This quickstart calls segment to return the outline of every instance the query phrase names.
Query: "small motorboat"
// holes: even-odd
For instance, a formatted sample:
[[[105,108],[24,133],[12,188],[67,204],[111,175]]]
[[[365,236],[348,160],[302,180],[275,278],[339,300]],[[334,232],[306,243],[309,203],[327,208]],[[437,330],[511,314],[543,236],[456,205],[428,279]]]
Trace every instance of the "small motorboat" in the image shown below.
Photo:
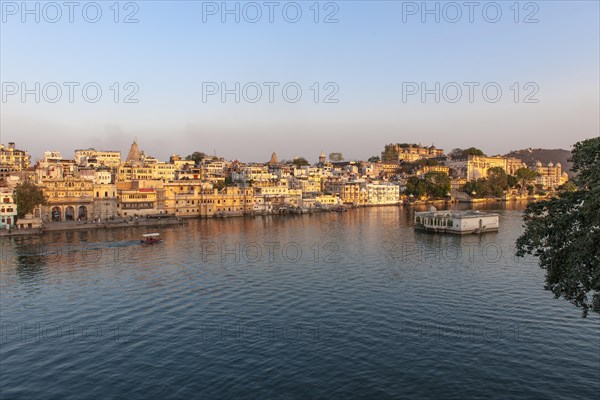
[[[143,239],[141,241],[142,244],[150,245],[159,243],[163,241],[164,240],[160,238],[160,234],[158,233],[150,233],[142,235]]]

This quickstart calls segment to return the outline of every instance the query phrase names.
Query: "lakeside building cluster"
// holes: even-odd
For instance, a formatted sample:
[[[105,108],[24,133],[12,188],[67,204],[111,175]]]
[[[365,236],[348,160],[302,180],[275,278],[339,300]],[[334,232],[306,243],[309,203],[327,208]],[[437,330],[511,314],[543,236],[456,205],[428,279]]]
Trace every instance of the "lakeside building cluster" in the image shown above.
[[[350,206],[369,206],[396,205],[415,200],[404,194],[409,177],[423,177],[430,172],[444,173],[451,178],[451,190],[447,197],[458,196],[460,188],[470,181],[487,176],[487,171],[493,167],[500,167],[510,174],[526,166],[520,159],[497,156],[492,157],[471,155],[460,158],[450,157],[441,149],[413,144],[393,144],[385,146],[379,161],[330,161],[324,153],[320,154],[316,163],[311,165],[289,162],[279,162],[275,152],[268,163],[243,163],[237,160],[229,161],[217,156],[207,156],[196,162],[173,154],[168,161],[160,161],[142,151],[134,140],[124,161],[120,151],[76,150],[73,159],[65,159],[59,151],[46,151],[42,160],[32,166],[28,152],[16,149],[14,143],[0,147],[0,229],[17,225],[24,228],[36,227],[43,223],[73,221],[100,221],[137,218],[154,218],[158,216],[207,217],[282,213]],[[31,214],[18,221],[13,192],[18,182],[29,180],[42,189],[47,198],[47,205],[35,208]],[[538,172],[536,183],[551,191],[569,179],[560,163],[543,165],[539,162],[528,167]],[[410,169],[405,166],[425,159],[437,161],[431,165],[417,163]],[[517,195],[506,192],[505,197]]]

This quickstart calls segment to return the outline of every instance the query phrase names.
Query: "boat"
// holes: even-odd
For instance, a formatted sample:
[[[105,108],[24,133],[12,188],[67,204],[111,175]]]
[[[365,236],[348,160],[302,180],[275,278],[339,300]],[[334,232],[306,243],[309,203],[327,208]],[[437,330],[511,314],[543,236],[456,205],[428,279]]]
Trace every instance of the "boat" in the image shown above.
[[[436,207],[431,207],[430,211],[422,212],[415,212],[414,219],[414,229],[437,233],[466,234],[478,234],[490,232],[497,232],[499,228],[500,219],[498,214],[473,210],[463,211],[454,211],[450,210],[442,211],[437,211]]]
[[[141,241],[142,245],[143,244],[149,245],[156,244],[164,241],[160,238],[160,234],[158,233],[150,233],[142,235],[143,239]]]

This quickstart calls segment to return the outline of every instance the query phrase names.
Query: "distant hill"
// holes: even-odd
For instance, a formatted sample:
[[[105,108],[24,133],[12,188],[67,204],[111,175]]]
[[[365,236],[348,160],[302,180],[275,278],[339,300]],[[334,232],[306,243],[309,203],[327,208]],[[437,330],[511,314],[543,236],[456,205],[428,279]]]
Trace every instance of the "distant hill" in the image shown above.
[[[539,160],[543,164],[547,164],[550,162],[555,163],[560,162],[563,168],[569,175],[569,177],[573,177],[575,175],[571,171],[572,164],[568,160],[571,158],[572,154],[570,150],[558,149],[525,149],[521,150],[515,150],[505,155],[508,157],[514,157],[519,158],[528,165],[533,165]]]

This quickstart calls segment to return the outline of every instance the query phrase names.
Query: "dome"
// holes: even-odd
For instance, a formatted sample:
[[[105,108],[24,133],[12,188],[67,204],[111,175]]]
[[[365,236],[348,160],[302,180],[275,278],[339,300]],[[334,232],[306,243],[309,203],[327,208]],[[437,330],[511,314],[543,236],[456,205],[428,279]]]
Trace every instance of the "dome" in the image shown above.
[[[536,164],[536,166],[541,167],[542,165],[541,161],[538,160]]]
[[[552,162],[549,162],[547,166],[551,168],[555,166],[554,165]]]

